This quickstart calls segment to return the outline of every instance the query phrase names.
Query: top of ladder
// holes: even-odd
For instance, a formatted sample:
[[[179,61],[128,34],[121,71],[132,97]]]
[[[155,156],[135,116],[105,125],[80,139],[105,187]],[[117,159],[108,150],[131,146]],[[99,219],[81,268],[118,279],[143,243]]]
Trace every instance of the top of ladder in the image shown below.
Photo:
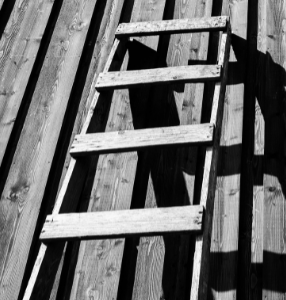
[[[225,30],[229,22],[229,16],[220,16],[218,17],[201,18],[185,19],[180,19],[157,21],[145,22],[125,23],[121,23],[118,27],[116,31],[115,36],[118,38],[130,37],[135,36],[148,36],[162,34],[185,33],[204,31],[216,31]]]

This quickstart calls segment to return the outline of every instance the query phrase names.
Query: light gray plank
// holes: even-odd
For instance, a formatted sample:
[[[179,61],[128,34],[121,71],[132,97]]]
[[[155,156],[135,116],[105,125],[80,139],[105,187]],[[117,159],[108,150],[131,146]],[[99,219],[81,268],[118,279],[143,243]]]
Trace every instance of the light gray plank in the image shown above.
[[[168,34],[175,33],[183,33],[203,31],[216,31],[225,29],[228,21],[228,17],[224,16],[218,17],[203,18],[185,19],[180,19],[159,21],[145,22],[127,23],[123,23],[119,25],[116,32],[116,35],[119,39],[120,37],[135,36],[156,35],[160,33]]]
[[[113,72],[100,73],[96,85],[96,89],[99,91],[110,89],[121,89],[126,88],[137,87],[141,86],[145,84],[163,84],[183,82],[185,83],[196,82],[203,82],[212,80],[216,80],[220,79],[221,73],[221,66],[217,65],[194,65],[190,66],[186,66],[170,67],[144,70]]]
[[[77,239],[114,238],[133,235],[152,235],[168,233],[199,232],[202,228],[203,206],[195,206],[174,207],[166,208],[155,208],[147,209],[125,210],[101,212],[76,213],[52,215],[48,216],[44,225],[40,238],[44,241],[66,240]]]
[[[170,146],[191,144],[195,145],[200,144],[209,144],[213,141],[214,129],[214,124],[207,123],[202,124],[178,126],[146,129],[98,133],[93,134],[77,135],[71,148],[70,153],[73,156],[78,156],[106,153],[125,152],[159,146]]]

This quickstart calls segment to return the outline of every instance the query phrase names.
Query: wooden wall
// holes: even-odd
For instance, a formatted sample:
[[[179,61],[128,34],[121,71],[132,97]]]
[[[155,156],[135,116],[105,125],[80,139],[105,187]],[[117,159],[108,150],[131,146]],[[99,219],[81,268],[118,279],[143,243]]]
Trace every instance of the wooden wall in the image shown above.
[[[285,276],[285,187],[285,66],[285,40],[284,35],[285,13],[285,1],[266,1],[253,1],[249,6],[248,52],[247,67],[248,71],[246,85],[244,126],[249,129],[244,131],[243,183],[242,190],[239,245],[239,275],[240,283],[239,289],[241,298],[254,299],[285,299],[286,295]]]
[[[51,212],[70,160],[68,150],[75,134],[80,131],[86,114],[95,92],[94,86],[98,73],[102,71],[112,45],[115,30],[119,22],[128,22],[224,15],[230,15],[232,27],[232,45],[227,89],[226,93],[212,238],[209,289],[209,299],[284,299],[286,295],[285,224],[284,142],[285,138],[285,20],[286,6],[283,0],[155,0],[151,1],[139,0],[0,0],[0,216],[0,299],[21,299],[39,248],[38,236],[47,213]],[[189,299],[194,241],[191,236],[176,236],[92,241],[68,243],[55,279],[51,294],[43,292],[44,297],[48,299]],[[185,148],[102,155],[92,161],[78,211],[98,211],[161,206],[184,205],[198,202],[205,149]],[[178,84],[170,87],[116,91],[106,108],[110,105],[110,114],[100,109],[96,111],[98,126],[108,131],[197,123],[208,120],[213,84]],[[131,44],[122,66],[125,70],[216,62],[219,34],[196,33],[159,37],[136,38]]]

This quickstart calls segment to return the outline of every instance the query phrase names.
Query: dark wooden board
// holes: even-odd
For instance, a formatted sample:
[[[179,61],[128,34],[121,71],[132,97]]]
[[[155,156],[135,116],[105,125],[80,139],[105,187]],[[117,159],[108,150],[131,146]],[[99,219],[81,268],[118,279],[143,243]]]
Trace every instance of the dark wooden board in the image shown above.
[[[261,97],[257,102],[258,96],[264,89],[264,82],[256,78],[263,76],[263,58],[265,51],[265,26],[264,19],[267,13],[264,4],[259,9],[258,1],[248,1],[248,37],[253,37],[246,40],[240,40],[240,48],[247,44],[246,51],[245,62],[247,66],[246,75],[245,87],[244,118],[243,127],[248,129],[243,131],[242,158],[241,193],[239,234],[238,263],[238,275],[237,280],[238,298],[249,299],[262,299],[263,253],[263,221],[264,199],[263,174],[264,139],[265,131],[264,120],[261,108]]]

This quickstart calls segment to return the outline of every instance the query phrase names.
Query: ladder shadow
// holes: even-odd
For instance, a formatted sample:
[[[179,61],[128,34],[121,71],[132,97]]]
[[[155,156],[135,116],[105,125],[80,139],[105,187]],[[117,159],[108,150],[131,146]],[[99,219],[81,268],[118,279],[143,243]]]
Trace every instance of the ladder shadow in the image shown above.
[[[216,252],[212,252],[210,259],[211,263],[210,268],[210,272],[214,271],[216,273],[216,277],[212,277],[210,284],[209,295],[208,299],[217,299],[214,294],[217,293],[226,292],[236,290],[237,286],[236,282],[232,280],[232,277],[227,278],[229,277],[225,274],[229,273],[229,265],[233,264],[233,262],[237,260],[238,255],[238,251],[232,251],[220,253]],[[251,270],[255,270],[252,274],[249,284],[254,293],[254,290],[258,291],[257,298],[262,298],[262,290],[275,292],[285,294],[286,290],[285,279],[285,272],[283,276],[275,276],[275,280],[263,280],[258,274],[263,272],[263,267],[264,263],[273,264],[273,266],[277,266],[281,264],[285,267],[286,263],[286,255],[267,251],[263,251],[263,262],[252,263]],[[220,269],[220,272],[216,271]],[[243,299],[239,297],[238,299]],[[268,276],[267,274],[264,275]]]
[[[265,208],[260,212],[264,217],[264,223],[254,226],[262,226],[261,233],[267,236],[267,240],[262,236],[257,237],[253,227],[253,212],[255,208],[254,197],[255,188],[263,187],[263,207],[277,206],[281,208],[280,217],[282,219],[282,211],[285,206],[285,148],[284,144],[285,138],[285,118],[286,98],[285,89],[286,75],[285,70],[281,65],[283,57],[273,57],[269,51],[263,52],[257,50],[258,24],[258,15],[257,1],[253,1],[248,18],[251,25],[248,41],[234,34],[232,36],[232,46],[237,62],[230,63],[229,68],[230,78],[228,85],[245,84],[243,116],[243,140],[242,144],[221,147],[218,176],[224,176],[241,175],[241,184],[238,251],[217,253],[212,251],[210,262],[210,292],[209,299],[218,298],[211,293],[237,290],[238,299],[245,299],[254,295],[258,298],[262,298],[263,291],[268,291],[285,294],[285,275],[286,271],[285,258],[282,250],[275,253],[275,249],[282,248],[283,232],[281,231],[270,242],[269,233],[274,231],[268,226],[278,226],[274,213],[269,216],[270,208]],[[260,141],[255,140],[260,129],[255,123],[256,115],[261,112],[264,123],[265,133]],[[263,245],[256,246],[256,250],[252,249],[255,238],[264,239]],[[254,144],[258,145],[260,154],[255,154]],[[260,255],[261,263],[252,262]],[[269,40],[276,38],[268,35]],[[222,166],[221,161],[227,162]],[[234,274],[228,278],[227,274]]]
[[[252,129],[243,132],[244,143],[235,145],[221,147],[218,172],[218,176],[224,177],[234,175],[245,174],[246,170],[241,161],[245,156],[245,147],[252,147],[244,139],[254,141],[255,103],[250,97],[256,97],[265,121],[265,155],[253,155],[247,163],[252,164],[256,174],[255,178],[246,178],[242,175],[242,190],[247,183],[248,194],[251,198],[241,196],[240,233],[239,251],[232,253],[211,253],[211,269],[225,277],[223,271],[228,272],[225,264],[219,262],[239,260],[239,265],[250,266],[256,272],[261,273],[264,266],[267,266],[267,272],[263,272],[263,279],[258,273],[257,282],[261,285],[261,289],[273,291],[281,293],[285,291],[285,285],[283,280],[285,271],[285,259],[284,255],[264,250],[263,255],[263,263],[250,263],[250,253],[245,262],[245,252],[251,253],[250,244],[243,245],[244,235],[251,233],[251,221],[245,217],[244,211],[248,215],[253,213],[248,210],[253,208],[253,186],[263,186],[263,173],[277,178],[281,187],[281,193],[285,199],[284,161],[285,113],[285,71],[279,64],[275,63],[270,54],[256,51],[255,56],[258,66],[255,76],[255,94],[251,95],[246,82],[244,118],[248,118],[247,128],[252,125]],[[133,196],[132,208],[140,208],[144,207],[148,189],[148,181],[153,183],[154,198],[157,206],[187,205],[188,193],[182,171],[189,172],[175,160],[178,149],[159,150],[155,149],[144,153],[138,152],[139,157]],[[157,91],[151,90],[150,99],[157,101],[160,105],[151,103],[149,110],[151,114],[143,127],[161,127],[175,125],[179,125],[180,122],[175,99],[167,88],[156,87]],[[165,298],[170,298],[174,289],[175,278],[178,274],[178,260],[180,237],[168,236],[163,238],[165,250],[162,284]],[[236,35],[232,35],[232,45],[237,61],[229,63],[229,71],[232,75],[228,82],[229,86],[245,83],[245,74],[242,68],[247,65],[245,53],[246,41]],[[130,286],[129,296],[132,295],[139,239],[127,241],[126,246],[124,264],[128,256],[129,263],[123,266],[123,270],[129,269],[126,279],[121,278],[121,285]],[[239,296],[245,283],[223,280],[215,279],[211,275],[210,282],[210,290],[224,292],[239,288]],[[136,120],[136,110],[138,110],[136,91],[130,90],[130,102],[135,130],[144,125]],[[186,276],[191,277],[191,273],[187,274],[187,270],[192,265],[192,243],[190,239],[186,247],[190,249],[185,271]],[[265,187],[274,197],[280,193],[277,187]],[[174,195],[174,191],[180,190],[182,197],[178,199]],[[178,85],[175,90],[179,92],[183,92],[183,85]],[[270,73],[276,75],[274,80],[266,75]],[[241,281],[241,266],[237,273]],[[167,64],[161,64],[159,59],[159,67],[165,67]],[[281,276],[277,277],[277,264]],[[128,295],[126,291],[118,295]],[[173,185],[165,184],[172,181]],[[191,175],[197,175],[189,170]],[[190,290],[190,282],[187,289]],[[243,191],[240,195],[245,195]],[[148,204],[152,206],[152,201]]]
[[[149,205],[155,204],[161,207],[179,205],[187,205],[190,201],[183,172],[195,177],[196,173],[193,168],[190,169],[186,168],[182,161],[175,160],[179,151],[189,151],[187,150],[175,149],[161,150],[155,149],[150,151],[142,152],[138,152],[138,164],[132,200],[132,208],[143,208],[145,204],[148,188],[148,182],[152,181],[155,201],[156,203],[150,202]],[[156,91],[152,89],[148,92],[145,88],[137,90],[129,90],[131,112],[132,111],[134,129],[170,126],[180,124],[174,93],[165,87],[158,87]],[[167,299],[172,297],[175,279],[178,273],[178,256],[180,250],[179,246],[181,240],[181,236],[168,236],[163,238],[165,250],[162,285],[164,291],[164,295]],[[126,239],[122,268],[119,286],[118,299],[131,299],[132,295],[136,270],[137,250],[139,243],[139,238],[137,239]],[[236,157],[241,151],[242,144],[228,147],[222,147],[221,152],[230,151],[234,159],[232,164],[220,169],[218,176],[229,176],[235,174],[240,174],[240,157]],[[146,54],[141,55],[133,50],[134,55],[130,51],[130,60],[129,69],[135,68],[133,63],[146,65],[144,60],[153,59],[157,54],[155,51],[134,41],[133,46],[138,52],[138,47],[144,49],[139,50]],[[230,71],[235,73],[235,68],[240,68],[239,64],[243,63],[240,57],[239,48],[245,45],[245,41],[240,41],[238,37],[234,37],[233,46],[239,63],[230,63]],[[238,257],[236,252],[229,255],[227,253],[211,254],[211,266],[216,265],[219,269],[221,265],[214,263],[221,260],[236,259],[232,256]],[[185,274],[190,277],[190,267],[192,263],[192,241],[190,240],[185,243],[188,252],[187,261],[185,267]],[[227,285],[218,286],[218,291],[226,291],[235,288],[235,283]],[[274,170],[268,170],[270,174],[279,178],[279,181],[283,182],[283,174]],[[274,283],[269,283],[266,287],[270,289],[281,291],[282,287],[279,283],[277,288]],[[233,77],[229,83],[229,85],[242,83],[243,78]],[[267,63],[274,64],[271,56],[259,53]],[[265,254],[269,261],[279,261],[276,256],[271,253]],[[158,67],[166,67],[166,63],[164,63],[165,56],[159,57]],[[263,104],[263,97],[259,97],[263,114],[269,113]],[[276,132],[277,126],[271,125],[271,121],[267,126],[272,134]],[[185,86],[181,85],[175,85],[174,90],[178,92],[182,92]],[[272,149],[273,144],[267,144],[267,149]],[[187,285],[187,290],[190,290],[190,281]],[[280,140],[278,147],[281,152]],[[262,267],[257,263],[257,269]],[[138,56],[143,59],[138,61]],[[179,191],[179,198],[177,193]]]
[[[138,160],[132,199],[131,209],[157,206],[164,207],[188,205],[194,201],[190,197],[186,179],[183,174],[194,178],[196,173],[196,159],[191,157],[190,153],[195,153],[194,147],[173,147],[162,149],[155,149],[138,152]],[[134,89],[129,89],[130,104],[133,120],[134,129],[174,126],[180,126],[180,118],[174,92],[183,93],[185,88],[184,83],[168,86],[158,86],[150,88]],[[193,252],[193,236],[179,235],[164,236],[160,243],[164,247],[162,287],[164,295],[168,300],[175,293],[174,285],[180,284],[176,278],[181,272],[180,268],[184,269],[181,279],[185,280],[184,284],[185,290],[190,291],[190,282],[186,281],[185,271],[190,278],[192,261],[191,255],[187,255],[187,262],[185,252],[183,259],[179,261],[179,251]],[[147,238],[128,238],[126,240],[118,293],[118,299],[131,299],[136,278],[136,263],[140,247],[147,242]],[[158,53],[135,40],[131,44],[129,51],[129,70],[146,68],[145,60],[158,60],[154,67],[168,67],[165,60],[170,36],[165,36],[159,43]],[[207,61],[188,61],[188,64],[207,64]],[[166,47],[160,47],[160,43],[164,43]],[[138,62],[138,57],[142,57],[142,61]],[[165,53],[160,52],[160,49],[164,49]],[[191,103],[188,109],[192,111]]]

